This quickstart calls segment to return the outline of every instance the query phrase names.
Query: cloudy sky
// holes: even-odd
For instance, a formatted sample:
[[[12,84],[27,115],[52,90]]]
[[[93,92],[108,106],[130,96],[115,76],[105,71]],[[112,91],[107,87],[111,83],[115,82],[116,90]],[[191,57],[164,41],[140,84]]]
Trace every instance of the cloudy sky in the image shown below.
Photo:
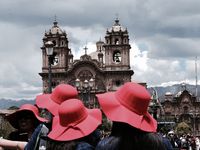
[[[165,85],[183,82],[195,84],[195,57],[197,56],[197,69],[200,73],[200,0],[108,0],[30,0],[1,0],[0,3],[0,88],[0,98],[8,98],[19,99],[23,98],[32,99],[42,91],[42,82],[38,73],[41,72],[42,57],[41,52],[42,40],[45,31],[52,27],[55,14],[60,27],[68,33],[69,45],[76,58],[84,53],[83,48],[87,42],[90,52],[95,50],[95,42],[101,38],[104,38],[107,29],[113,25],[117,13],[122,27],[127,27],[131,44],[131,66],[135,73],[132,80],[143,82],[147,82],[148,86]]]

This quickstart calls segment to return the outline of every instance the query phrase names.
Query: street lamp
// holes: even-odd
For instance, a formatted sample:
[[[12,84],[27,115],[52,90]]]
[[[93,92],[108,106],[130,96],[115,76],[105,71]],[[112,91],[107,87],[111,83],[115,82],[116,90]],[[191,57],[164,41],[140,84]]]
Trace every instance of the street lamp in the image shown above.
[[[81,81],[81,80],[77,78],[75,81],[75,85],[77,88],[79,92],[80,90],[81,95],[81,99],[82,99],[85,105],[90,107],[91,101],[92,103],[91,95],[91,91],[94,87],[95,86],[95,82],[93,78],[92,77],[89,81],[86,79],[83,81]]]
[[[52,75],[51,66],[52,65],[54,60],[53,55],[53,46],[54,46],[53,42],[49,41],[48,40],[45,44],[46,48],[46,53],[48,57],[48,71],[49,69],[48,78],[48,93],[51,93],[52,91],[52,80],[51,73]]]

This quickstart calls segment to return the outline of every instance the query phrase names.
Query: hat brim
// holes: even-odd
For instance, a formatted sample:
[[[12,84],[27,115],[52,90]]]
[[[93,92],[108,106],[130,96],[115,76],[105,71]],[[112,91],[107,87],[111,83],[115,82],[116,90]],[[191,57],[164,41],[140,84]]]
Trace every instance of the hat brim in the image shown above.
[[[150,132],[156,132],[157,126],[157,122],[147,111],[145,115],[140,115],[128,109],[124,106],[118,101],[116,95],[115,97],[115,92],[107,92],[109,93],[99,94],[97,96],[98,100],[101,107],[101,108],[107,117],[112,121],[122,122],[127,123],[132,126],[143,131]]]
[[[39,116],[33,111],[28,109],[24,109],[22,110],[18,110],[15,112],[7,116],[6,117],[6,118],[9,122],[14,128],[19,129],[18,121],[19,119],[19,114],[23,112],[24,112],[24,114],[25,116],[27,111],[31,112],[34,116],[34,119],[38,121],[38,125],[40,122],[48,122],[48,120],[46,120],[46,119]]]
[[[55,102],[50,98],[51,94],[41,94],[43,95],[38,95],[36,98],[36,105],[40,108],[45,108],[51,113],[55,116],[58,115],[58,110],[59,104],[58,104]]]
[[[54,117],[53,121],[53,125],[52,130],[48,135],[49,138],[58,141],[68,141],[78,139],[86,136],[93,132],[101,123],[102,117],[101,111],[98,109],[87,109],[88,113],[88,115],[83,121],[79,123],[74,125],[64,126],[60,125],[59,121],[59,117],[57,116]]]

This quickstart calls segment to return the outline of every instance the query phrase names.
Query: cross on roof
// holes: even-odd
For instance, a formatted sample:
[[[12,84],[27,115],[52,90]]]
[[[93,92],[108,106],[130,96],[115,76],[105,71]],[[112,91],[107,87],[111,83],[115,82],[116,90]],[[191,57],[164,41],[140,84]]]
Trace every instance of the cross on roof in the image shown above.
[[[57,16],[55,14],[54,18],[54,21],[57,22]]]
[[[87,49],[88,49],[86,45],[83,49],[85,50],[85,55],[87,55]]]
[[[57,24],[57,16],[55,14],[54,19],[54,25],[56,28]]]

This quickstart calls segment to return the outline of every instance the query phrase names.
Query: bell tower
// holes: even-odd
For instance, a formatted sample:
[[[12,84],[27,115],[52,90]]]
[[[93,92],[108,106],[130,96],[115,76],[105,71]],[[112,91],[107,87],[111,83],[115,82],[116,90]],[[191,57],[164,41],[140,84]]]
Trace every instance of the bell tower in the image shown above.
[[[104,48],[104,55],[105,61],[104,66],[106,74],[106,80],[107,90],[109,91],[113,91],[117,90],[120,86],[127,82],[131,82],[131,77],[134,73],[132,69],[131,71],[130,64],[130,51],[131,47],[129,43],[129,37],[127,29],[123,28],[120,24],[118,18],[116,18],[112,27],[106,31]]]
[[[58,25],[58,23],[56,20],[53,22],[53,26],[48,30],[50,31],[45,31],[45,33],[43,39],[43,46],[41,47],[42,53],[42,73],[39,73],[42,78],[43,82],[43,91],[46,92],[48,85],[48,64],[49,62],[48,57],[46,51],[46,46],[45,44],[49,41],[50,41],[54,44],[53,49],[53,57],[54,57],[51,69],[52,71],[52,86],[53,88],[61,82],[60,74],[62,74],[66,72],[68,68],[70,62],[72,61],[73,57],[71,53],[71,49],[69,49],[68,44],[68,40],[66,32],[62,30],[61,29]]]
[[[38,74],[42,77],[43,85],[43,92],[46,93],[51,90],[47,87],[51,87],[53,88],[59,84],[66,83],[75,86],[77,82],[75,82],[80,80],[80,84],[79,91],[80,96],[87,91],[90,98],[94,99],[94,95],[98,93],[102,93],[108,91],[113,91],[117,90],[120,86],[127,82],[131,82],[131,77],[134,73],[130,66],[130,51],[131,47],[129,43],[129,37],[127,29],[122,27],[119,22],[119,18],[115,18],[113,26],[105,32],[105,40],[101,41],[101,39],[96,42],[96,51],[90,54],[87,54],[87,47],[85,47],[85,54],[78,59],[73,60],[73,55],[71,50],[68,45],[68,38],[66,32],[59,27],[57,21],[55,20],[52,27],[44,33],[42,49],[42,72]],[[95,84],[89,88],[83,85],[84,81],[89,81],[94,80]],[[52,44],[53,46],[53,55],[55,59],[49,59],[51,56],[47,56],[46,48],[50,48],[47,50],[52,50]],[[52,61],[49,63],[48,61]],[[53,64],[51,68],[52,62]]]
[[[127,29],[125,29],[120,25],[119,20],[120,19],[116,18],[114,23],[112,27],[108,30],[107,30],[105,38],[105,46],[104,44],[105,52],[105,64],[106,70],[118,70],[118,69],[122,70],[126,70],[130,69],[130,51],[131,47],[129,43],[129,37]]]

